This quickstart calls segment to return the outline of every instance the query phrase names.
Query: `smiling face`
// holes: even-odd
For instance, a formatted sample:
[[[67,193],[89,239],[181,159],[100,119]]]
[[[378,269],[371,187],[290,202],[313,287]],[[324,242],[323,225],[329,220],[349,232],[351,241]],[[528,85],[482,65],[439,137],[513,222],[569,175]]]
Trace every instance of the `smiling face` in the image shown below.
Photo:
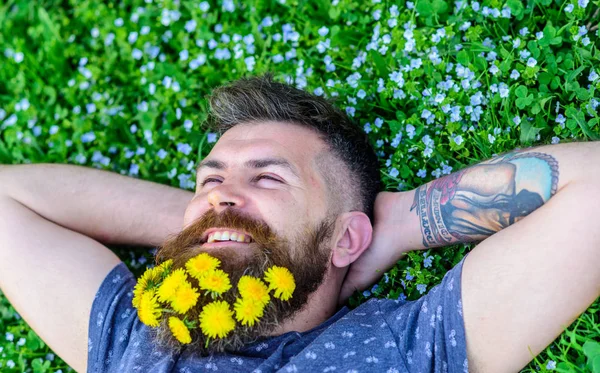
[[[184,268],[187,261],[201,252],[205,252],[220,259],[222,269],[230,275],[232,288],[220,298],[232,305],[239,295],[236,285],[242,275],[262,277],[267,269],[274,265],[288,268],[295,278],[296,288],[290,301],[272,300],[259,322],[252,327],[237,327],[233,334],[215,341],[207,349],[201,333],[194,334],[195,343],[186,347],[203,354],[213,351],[235,350],[258,337],[267,335],[306,306],[310,295],[320,287],[331,264],[332,242],[336,220],[335,213],[328,211],[328,187],[318,171],[317,163],[327,147],[311,129],[292,124],[266,122],[268,123],[238,125],[227,131],[200,165],[197,177],[197,190],[185,213],[183,231],[164,243],[157,252],[157,262],[173,259],[173,268]],[[170,336],[164,323],[158,328],[159,344],[171,345]],[[201,296],[195,308],[196,315],[212,299]]]
[[[302,234],[302,228],[322,220],[327,216],[327,186],[317,170],[317,154],[327,151],[327,147],[317,134],[308,128],[293,124],[266,122],[267,123],[237,125],[225,133],[198,168],[196,194],[186,210],[184,218],[184,228],[188,227],[196,220],[211,210],[218,214],[229,208],[266,223],[277,236],[290,238]],[[224,227],[212,227],[202,235],[203,247],[208,250],[223,247],[238,248],[242,249],[248,245],[231,241],[231,232],[236,233],[236,240],[240,241],[240,233],[247,240],[248,232],[236,232]],[[229,242],[206,243],[209,234],[214,231],[229,231]]]

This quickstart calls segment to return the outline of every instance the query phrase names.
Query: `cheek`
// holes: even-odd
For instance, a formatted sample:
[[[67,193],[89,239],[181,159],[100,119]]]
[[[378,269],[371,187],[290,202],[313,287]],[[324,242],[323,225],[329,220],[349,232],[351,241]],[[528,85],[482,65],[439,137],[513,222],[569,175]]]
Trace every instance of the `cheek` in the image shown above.
[[[184,213],[183,226],[182,228],[184,228],[188,225],[202,216],[204,212],[201,208],[201,199],[197,194],[189,203]]]

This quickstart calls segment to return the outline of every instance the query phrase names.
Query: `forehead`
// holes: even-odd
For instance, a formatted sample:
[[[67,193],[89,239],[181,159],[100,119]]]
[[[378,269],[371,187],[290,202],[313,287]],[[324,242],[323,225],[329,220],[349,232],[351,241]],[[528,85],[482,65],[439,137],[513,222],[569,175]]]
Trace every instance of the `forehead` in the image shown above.
[[[265,158],[270,157],[282,157],[298,168],[301,173],[310,172],[314,167],[314,159],[326,146],[317,133],[309,128],[299,125],[282,122],[263,122],[256,124],[240,124],[226,131],[212,149],[206,159],[216,159],[231,164],[241,164],[249,159],[259,157]]]

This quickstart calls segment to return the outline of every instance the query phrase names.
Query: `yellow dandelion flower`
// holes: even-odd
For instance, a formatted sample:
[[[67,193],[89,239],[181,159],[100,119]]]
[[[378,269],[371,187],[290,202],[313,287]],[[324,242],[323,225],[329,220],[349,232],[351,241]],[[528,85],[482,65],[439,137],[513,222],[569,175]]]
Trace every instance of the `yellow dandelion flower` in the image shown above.
[[[265,281],[269,283],[269,290],[275,289],[274,296],[280,299],[285,301],[291,298],[292,294],[295,289],[295,282],[294,278],[292,274],[286,267],[273,266],[265,272]]]
[[[187,281],[185,281],[178,287],[171,301],[172,309],[181,314],[185,314],[189,309],[196,305],[199,295],[198,291]]]
[[[156,266],[152,268],[148,268],[139,278],[134,288],[133,293],[132,305],[136,308],[138,308],[143,292],[150,289],[157,285],[160,280],[159,276],[157,275],[157,271]]]
[[[138,311],[138,315],[141,322],[151,327],[157,327],[159,324],[159,319],[162,312],[158,303],[155,290],[151,288],[151,290],[146,291],[141,295],[140,300]]]
[[[240,321],[244,325],[248,325],[252,327],[259,318],[263,316],[264,304],[248,298],[237,298],[234,307],[235,312],[236,316],[236,320]]]
[[[187,276],[182,268],[180,268],[172,272],[162,283],[159,287],[157,291],[159,301],[163,302],[167,302],[172,300],[178,288],[187,280]]]
[[[199,315],[200,327],[203,333],[210,338],[215,338],[217,337],[222,338],[224,337],[235,328],[235,321],[233,318],[233,314],[228,303],[224,301],[216,301],[210,303],[203,307],[201,314]]]
[[[217,294],[221,294],[229,290],[231,286],[228,274],[223,271],[219,269],[214,270],[210,271],[202,277],[200,278],[199,283],[200,288]]]
[[[191,276],[199,280],[208,272],[218,268],[220,264],[220,260],[205,253],[201,253],[195,257],[188,260],[185,265],[188,272]]]
[[[189,344],[191,341],[191,337],[190,332],[186,325],[185,325],[183,321],[176,317],[169,317],[168,323],[171,331],[177,340],[183,344]]]
[[[168,275],[172,268],[173,263],[173,259],[168,259],[156,267],[157,276],[161,277],[161,278],[167,275]]]
[[[268,303],[270,299],[269,290],[264,282],[260,279],[252,276],[245,275],[240,278],[237,286],[240,294],[243,298],[252,300],[259,303],[264,305]]]

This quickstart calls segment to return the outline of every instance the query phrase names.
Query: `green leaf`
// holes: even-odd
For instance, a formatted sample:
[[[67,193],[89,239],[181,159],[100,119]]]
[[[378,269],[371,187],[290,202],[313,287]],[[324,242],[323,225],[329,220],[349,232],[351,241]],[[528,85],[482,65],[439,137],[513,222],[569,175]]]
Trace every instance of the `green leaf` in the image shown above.
[[[532,126],[527,120],[525,120],[521,122],[520,129],[520,142],[523,144],[527,144],[532,142],[535,141],[536,137],[540,131],[541,129],[542,128],[537,128]]]
[[[571,71],[568,75],[567,73],[566,80],[569,81],[574,81],[577,77],[586,67],[587,66],[582,66],[577,69],[573,71]]]
[[[528,106],[532,103],[533,99],[533,95],[531,94],[526,97],[517,98],[517,99],[515,102],[518,108],[521,109],[522,109]]]
[[[400,130],[402,126],[401,122],[400,122],[396,120],[389,120],[385,122],[389,125],[389,126],[392,133],[398,133]]]
[[[433,5],[432,5],[431,1],[425,0],[421,0],[417,3],[416,8],[420,15],[424,17],[428,17],[432,15],[432,9]]]
[[[576,90],[577,98],[580,100],[587,100],[591,96],[590,91],[584,88],[580,88]]]
[[[470,61],[469,57],[469,53],[465,50],[463,48],[457,55],[457,62],[464,66],[466,66],[468,65]]]
[[[407,179],[409,177],[413,175],[413,173],[410,168],[411,167],[408,167],[406,163],[404,163],[401,168],[400,171],[400,175],[403,179]]]
[[[600,343],[593,341],[589,340],[584,343],[583,348],[583,353],[589,358],[595,357],[596,356],[600,356]]]
[[[39,19],[44,26],[47,32],[45,34],[47,40],[55,39],[61,42],[63,41],[58,30],[56,26],[52,21],[44,8],[40,6],[37,10]]]
[[[389,75],[389,71],[386,62],[383,58],[380,53],[374,53],[373,52],[372,57],[375,63],[375,65],[379,74],[386,77]]]
[[[518,97],[524,97],[526,96],[528,91],[526,86],[522,85],[520,85],[516,88],[515,93],[515,95]]]
[[[432,9],[435,14],[440,15],[446,13],[448,9],[448,5],[446,1],[442,0],[433,0],[432,5]]]
[[[518,17],[523,14],[524,7],[521,1],[519,0],[507,0],[507,4],[510,9],[512,14],[516,16],[518,19],[522,19]]]

